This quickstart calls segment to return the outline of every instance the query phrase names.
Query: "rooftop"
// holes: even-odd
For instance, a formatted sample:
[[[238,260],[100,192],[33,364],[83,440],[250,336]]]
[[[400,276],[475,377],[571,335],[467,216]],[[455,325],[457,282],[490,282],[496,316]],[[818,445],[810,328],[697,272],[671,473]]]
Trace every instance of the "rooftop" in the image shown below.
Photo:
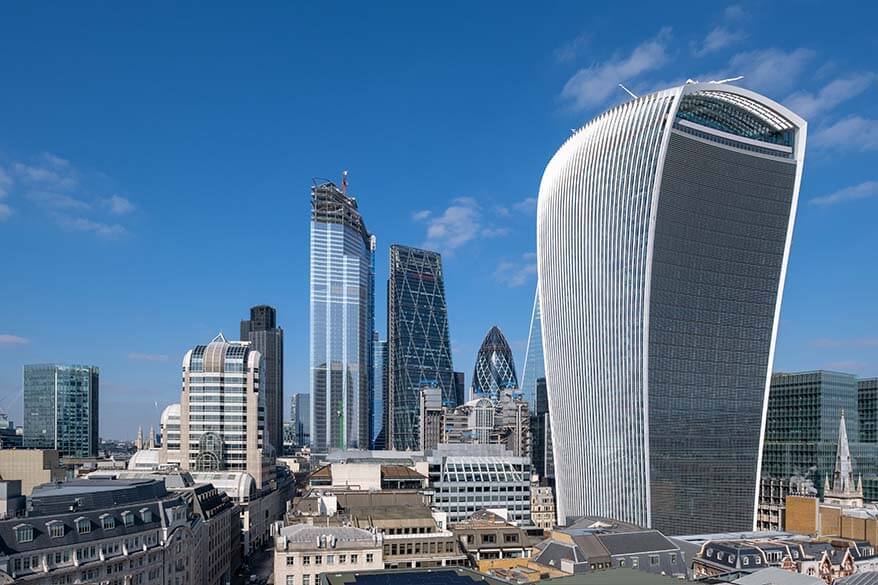
[[[409,585],[414,582],[423,585],[470,585],[474,582],[489,585],[507,585],[508,582],[487,576],[468,569],[458,568],[436,568],[436,569],[373,571],[349,573],[324,573],[323,577],[329,585]]]

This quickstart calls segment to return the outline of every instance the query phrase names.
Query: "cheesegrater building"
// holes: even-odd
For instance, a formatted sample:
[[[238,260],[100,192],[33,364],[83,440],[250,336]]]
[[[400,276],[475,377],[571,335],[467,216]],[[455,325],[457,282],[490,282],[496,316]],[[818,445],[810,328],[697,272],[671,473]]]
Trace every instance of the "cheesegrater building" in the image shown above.
[[[538,272],[543,344],[555,460],[559,520],[578,515],[599,515],[653,527],[670,534],[750,530],[754,524],[767,395],[785,274],[805,150],[806,122],[786,108],[751,91],[720,83],[692,83],[633,99],[600,115],[570,137],[549,162],[541,182],[538,207]]]

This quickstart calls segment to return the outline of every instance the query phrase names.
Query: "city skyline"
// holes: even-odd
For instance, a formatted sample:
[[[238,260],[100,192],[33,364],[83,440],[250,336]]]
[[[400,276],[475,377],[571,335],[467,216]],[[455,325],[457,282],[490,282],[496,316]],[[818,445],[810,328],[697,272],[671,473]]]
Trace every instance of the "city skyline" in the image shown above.
[[[318,28],[309,7],[277,19],[276,35],[256,37],[252,21],[233,28],[230,13],[181,12],[174,18],[145,17],[131,7],[120,12],[118,26],[96,31],[92,41],[71,33],[98,16],[87,8],[60,8],[42,19],[15,6],[5,7],[0,46],[22,58],[8,72],[8,88],[0,98],[0,245],[14,252],[7,263],[0,307],[0,405],[18,425],[22,423],[22,366],[27,363],[89,363],[101,368],[101,436],[130,438],[137,426],[150,427],[178,392],[179,358],[192,340],[236,332],[243,309],[262,302],[277,307],[286,335],[285,398],[307,390],[307,187],[313,176],[328,175],[338,183],[345,168],[371,230],[378,236],[376,327],[385,338],[383,293],[389,244],[435,247],[444,255],[453,362],[469,377],[484,331],[495,321],[507,335],[516,361],[522,368],[534,293],[535,195],[543,165],[557,145],[595,113],[628,99],[616,82],[640,94],[674,80],[746,76],[740,83],[806,113],[812,130],[776,352],[775,370],[837,369],[868,377],[878,374],[874,275],[860,269],[875,261],[870,231],[875,211],[875,76],[864,22],[842,20],[843,8],[823,14],[819,26],[803,11],[732,4],[691,10],[686,17],[671,17],[658,7],[642,7],[636,24],[621,31],[604,25],[624,17],[619,8],[551,7],[536,15],[473,7],[468,21],[443,20],[437,29],[453,32],[460,42],[449,48],[444,34],[412,30],[394,18],[379,22],[362,7],[347,7],[339,43],[318,55],[307,52]],[[251,255],[250,242],[265,252],[260,287],[223,278],[224,266]],[[224,279],[223,295],[206,295],[179,261],[182,248],[207,278]],[[218,34],[206,33],[214,53],[189,55],[191,28],[204,17]],[[240,221],[240,204],[254,202],[272,209],[258,230]],[[218,263],[208,241],[221,235],[232,242]],[[376,31],[399,40],[357,52]],[[160,47],[144,42],[172,20]],[[396,56],[401,46],[412,48],[413,66]],[[348,88],[345,100],[326,89],[337,83]],[[264,116],[249,107],[255,95]],[[132,43],[143,41],[149,52],[138,52]],[[49,286],[81,279],[82,286]],[[80,88],[69,79],[94,79]],[[201,71],[197,84],[189,80],[191,70]],[[846,30],[843,43],[832,30]],[[795,31],[810,30],[806,41]]]

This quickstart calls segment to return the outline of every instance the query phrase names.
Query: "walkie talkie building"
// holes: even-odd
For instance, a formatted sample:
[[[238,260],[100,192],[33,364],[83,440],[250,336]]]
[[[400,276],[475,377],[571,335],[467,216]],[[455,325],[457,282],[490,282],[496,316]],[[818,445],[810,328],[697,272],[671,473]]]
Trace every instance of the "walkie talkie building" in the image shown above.
[[[719,83],[691,83],[634,99],[600,115],[570,137],[550,161],[541,181],[538,209],[538,258],[543,342],[556,469],[559,518],[593,513],[654,527],[672,534],[740,530],[753,528],[767,393],[805,148],[806,122],[789,110],[754,92]]]

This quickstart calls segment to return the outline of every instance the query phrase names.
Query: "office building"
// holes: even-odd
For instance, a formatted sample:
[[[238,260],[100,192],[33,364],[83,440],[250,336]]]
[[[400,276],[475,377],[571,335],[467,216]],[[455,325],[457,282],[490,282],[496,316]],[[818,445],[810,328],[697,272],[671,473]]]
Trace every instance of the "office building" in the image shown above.
[[[504,335],[497,326],[492,326],[483,341],[477,354],[474,368],[472,384],[472,394],[473,398],[486,397],[497,401],[501,390],[518,390],[519,388],[512,352]]]
[[[274,450],[265,445],[265,400],[261,388],[261,374],[264,362],[260,353],[250,348],[249,342],[229,341],[220,333],[208,345],[197,345],[186,353],[183,359],[183,376],[179,424],[180,428],[179,453],[180,466],[183,471],[204,472],[235,471],[247,472],[254,480],[258,489],[274,478]],[[168,451],[166,458],[173,456]]]
[[[420,441],[418,436],[420,389],[426,385],[434,385],[440,389],[443,405],[453,406],[456,402],[456,395],[450,345],[447,309],[441,255],[435,252],[392,244],[390,248],[390,266],[388,288],[388,399],[386,405],[388,416],[386,430],[389,447],[399,450],[418,449]]]
[[[374,328],[374,255],[376,240],[368,231],[354,199],[331,182],[316,183],[311,191],[310,276],[310,346],[311,446],[316,453],[325,453],[332,449],[367,448],[370,440],[369,415],[369,397],[372,361],[372,337]]]
[[[455,404],[459,405],[464,404],[467,400],[465,381],[465,372],[454,372]]]
[[[504,445],[514,456],[530,457],[532,448],[531,429],[531,419],[528,406],[515,389],[501,389],[496,400],[485,397],[475,398],[460,406],[441,409],[441,442],[455,444],[493,444]]]
[[[275,307],[260,305],[250,308],[250,319],[240,321],[240,341],[249,341],[251,350],[258,351],[262,356],[264,363],[260,376],[260,392],[264,394],[266,410],[265,424],[267,440],[278,454],[282,454],[283,438],[283,377],[284,373],[283,366],[284,358],[283,329],[277,326],[277,316]]]
[[[535,473],[539,476],[544,484],[554,485],[554,460],[551,425],[548,403],[548,399],[545,378],[539,378],[536,382],[536,411],[531,418],[532,446],[532,459]]]
[[[294,424],[296,441],[296,445],[300,447],[305,446],[310,444],[310,395],[301,393],[296,393],[291,399],[291,420]]]
[[[371,435],[370,440],[372,449],[383,449],[386,444],[384,429],[386,415],[385,406],[388,389],[387,367],[388,361],[387,340],[381,340],[376,331],[373,337],[373,384],[370,415],[371,421]]]
[[[430,486],[434,491],[434,508],[446,513],[449,524],[461,522],[480,509],[503,510],[505,519],[516,525],[527,526],[531,524],[530,457],[516,457],[502,445],[467,445],[441,444],[435,449],[427,451],[424,455],[427,461]]]
[[[23,443],[23,436],[16,428],[13,421],[9,420],[7,413],[0,409],[0,449],[6,449],[21,448]]]
[[[545,372],[541,325],[539,297],[539,289],[537,286],[532,313],[521,385],[522,394],[533,411],[536,407],[537,382],[541,377],[545,381]]]
[[[300,585],[319,585],[321,575],[326,572],[346,572],[384,569],[382,536],[363,529],[347,526],[317,526],[305,524],[295,524],[290,526],[282,527],[275,539],[274,560],[274,582],[279,584]]]
[[[99,441],[99,369],[93,366],[50,364],[24,365],[23,384],[24,413],[23,446],[27,449],[56,449],[62,456],[77,457],[97,457]]]
[[[441,390],[434,385],[428,385],[421,389],[419,405],[419,450],[433,449],[443,440],[443,412]]]
[[[721,83],[693,83],[632,99],[600,115],[570,137],[547,165],[540,187],[537,219],[539,299],[560,519],[589,514],[607,516],[672,533],[737,530],[754,527],[764,411],[805,148],[806,122],[786,108],[756,93]]]
[[[223,585],[231,579],[233,568],[230,561],[239,545],[236,538],[240,533],[234,505],[209,485],[189,486],[178,491],[168,491],[164,482],[153,479],[115,480],[94,480],[88,479],[41,486],[32,492],[27,516],[0,520],[0,581],[46,585],[62,583],[136,583],[142,585],[163,585],[167,583],[203,583],[207,585]]]

